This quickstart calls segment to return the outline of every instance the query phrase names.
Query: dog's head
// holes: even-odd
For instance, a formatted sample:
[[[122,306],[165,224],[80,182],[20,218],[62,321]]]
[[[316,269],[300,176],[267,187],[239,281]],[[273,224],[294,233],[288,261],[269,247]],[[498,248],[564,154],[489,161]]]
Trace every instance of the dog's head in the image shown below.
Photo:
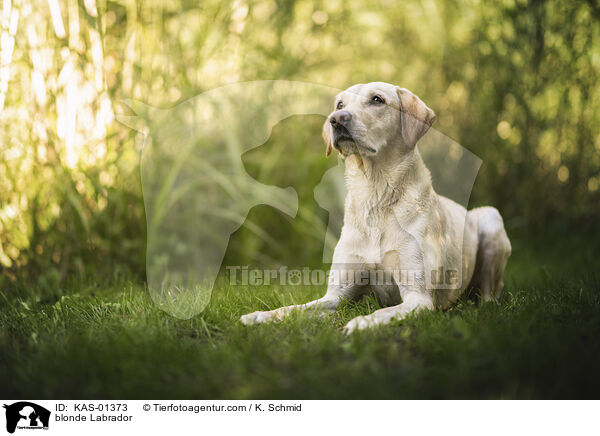
[[[418,140],[424,135],[435,120],[435,114],[415,95],[406,89],[382,82],[374,82],[366,84],[357,84],[338,94],[334,104],[334,110],[327,119],[323,127],[323,136],[327,145],[326,153],[327,157],[334,148],[344,157],[356,153],[365,156],[376,156],[386,147],[402,147],[407,150],[413,149]]]

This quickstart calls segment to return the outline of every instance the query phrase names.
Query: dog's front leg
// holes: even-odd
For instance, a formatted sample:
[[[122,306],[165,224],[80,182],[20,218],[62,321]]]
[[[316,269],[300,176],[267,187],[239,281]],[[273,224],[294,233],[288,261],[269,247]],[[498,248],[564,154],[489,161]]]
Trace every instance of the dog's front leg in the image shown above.
[[[356,272],[364,270],[364,266],[360,259],[348,249],[348,242],[343,236],[343,231],[342,236],[335,249],[329,279],[327,291],[323,297],[305,304],[285,306],[271,311],[258,311],[244,315],[239,319],[243,324],[248,325],[280,320],[295,310],[318,312],[334,312],[343,300],[356,298],[363,292],[365,287],[357,282],[356,278],[362,275]]]
[[[286,306],[270,311],[257,311],[241,316],[240,320],[243,324],[248,325],[257,324],[272,321],[279,321],[295,310],[306,310],[330,312],[334,311],[340,305],[340,297],[336,298],[332,295],[326,294],[324,297],[304,304]]]
[[[243,324],[249,325],[273,321],[279,321],[295,310],[319,312],[332,312],[337,309],[342,300],[355,298],[361,292],[361,286],[355,284],[353,278],[355,274],[341,272],[340,276],[351,278],[342,282],[334,281],[330,281],[327,292],[322,298],[303,304],[286,306],[270,311],[258,311],[244,315],[239,319]]]
[[[424,294],[418,291],[412,291],[403,296],[403,303],[398,305],[377,310],[369,315],[356,317],[346,324],[344,328],[344,333],[350,334],[356,330],[361,330],[378,325],[389,324],[393,319],[400,320],[406,317],[411,313],[415,313],[424,310],[432,310],[434,306],[433,300],[429,294]]]

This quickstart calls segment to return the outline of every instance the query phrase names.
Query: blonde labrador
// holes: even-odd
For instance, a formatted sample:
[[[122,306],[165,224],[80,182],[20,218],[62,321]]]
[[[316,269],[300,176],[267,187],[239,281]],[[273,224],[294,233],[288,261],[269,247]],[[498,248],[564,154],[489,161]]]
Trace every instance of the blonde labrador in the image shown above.
[[[352,86],[337,96],[334,110],[326,120],[323,130],[327,156],[335,149],[345,160],[345,174],[347,189],[344,210],[344,222],[340,238],[334,252],[329,284],[325,296],[309,303],[283,307],[275,310],[254,312],[240,317],[246,325],[281,319],[294,310],[334,311],[343,299],[354,299],[372,291],[387,307],[353,319],[344,327],[347,333],[403,318],[411,313],[449,307],[470,285],[480,289],[483,300],[497,299],[502,291],[504,269],[512,249],[499,213],[494,207],[481,207],[469,211],[452,200],[436,194],[432,186],[431,178],[416,146],[417,142],[428,130],[436,118],[434,112],[410,91],[387,83],[376,82]]]

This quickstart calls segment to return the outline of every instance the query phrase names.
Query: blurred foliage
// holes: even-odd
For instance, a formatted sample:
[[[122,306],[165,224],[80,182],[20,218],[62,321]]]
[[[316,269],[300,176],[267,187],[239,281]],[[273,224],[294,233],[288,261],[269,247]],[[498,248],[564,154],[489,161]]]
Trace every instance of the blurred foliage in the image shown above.
[[[0,266],[5,283],[23,275],[45,286],[55,286],[69,277],[88,275],[96,271],[144,274],[145,224],[139,173],[139,156],[144,136],[115,121],[115,114],[129,112],[121,100],[133,98],[157,107],[170,107],[207,90],[229,83],[260,79],[294,79],[343,88],[358,82],[389,81],[411,89],[439,114],[436,127],[484,160],[473,194],[472,204],[494,203],[506,217],[509,228],[528,225],[542,231],[545,223],[557,218],[571,222],[597,219],[600,214],[600,88],[597,81],[600,68],[600,8],[595,1],[573,2],[526,0],[399,2],[361,2],[357,0],[222,2],[108,0],[4,0],[1,18],[0,115]],[[291,137],[308,139],[304,147],[321,156],[320,122],[292,123],[271,147],[285,147]],[[243,260],[265,251],[264,244],[238,234],[231,247]],[[269,229],[279,228],[281,217],[265,209],[250,219]],[[261,160],[248,155],[248,171],[253,175],[267,174],[272,169],[261,167]],[[326,219],[312,202],[299,216],[314,214]],[[297,159],[294,154],[281,154],[284,169],[288,158]],[[319,177],[322,172],[307,170],[306,176]],[[274,231],[282,244],[285,232]],[[307,234],[314,231],[306,220]]]

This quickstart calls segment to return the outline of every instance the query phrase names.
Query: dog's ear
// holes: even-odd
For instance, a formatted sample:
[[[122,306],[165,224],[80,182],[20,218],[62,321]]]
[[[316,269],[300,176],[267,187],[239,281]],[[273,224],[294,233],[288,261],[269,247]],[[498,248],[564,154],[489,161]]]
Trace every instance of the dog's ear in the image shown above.
[[[333,144],[332,139],[330,134],[331,126],[330,128],[329,118],[327,118],[323,126],[322,133],[323,138],[326,144],[326,157],[329,157],[333,149]]]
[[[400,102],[401,130],[402,140],[408,147],[413,148],[417,142],[429,129],[437,117],[434,112],[419,99],[415,94],[404,88],[397,87],[397,92]]]

